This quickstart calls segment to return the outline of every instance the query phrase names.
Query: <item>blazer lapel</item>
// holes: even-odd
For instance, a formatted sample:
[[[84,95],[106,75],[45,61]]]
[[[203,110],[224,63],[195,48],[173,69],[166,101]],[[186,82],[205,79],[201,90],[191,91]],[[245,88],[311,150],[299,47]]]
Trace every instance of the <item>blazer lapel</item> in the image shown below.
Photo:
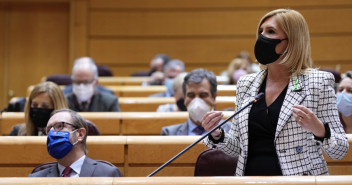
[[[246,92],[251,92],[251,94],[243,97],[242,107],[243,106],[244,106],[254,99],[254,98],[258,93],[261,85],[266,75],[267,71],[268,70],[263,70],[257,74],[255,78],[252,82],[247,82],[249,83],[244,85],[248,86],[248,91]],[[241,135],[244,136],[248,136],[247,131],[248,133],[248,128],[249,112],[251,108],[252,105],[250,105],[239,114],[239,128],[247,128],[244,130],[240,129]],[[245,138],[243,138],[243,139],[249,141]]]
[[[176,135],[188,135],[188,122],[189,118],[186,123],[182,124],[177,131]]]
[[[86,157],[83,163],[80,174],[79,176],[82,177],[92,177],[93,173],[95,170],[97,164],[96,161],[95,161],[91,159],[86,156]]]
[[[275,135],[275,139],[276,139],[278,135],[288,121],[289,119],[292,115],[292,109],[294,105],[301,104],[304,99],[306,95],[305,91],[307,90],[305,88],[304,90],[305,84],[304,75],[300,74],[299,75],[291,76],[286,95],[282,106],[280,111],[279,118],[277,126]]]

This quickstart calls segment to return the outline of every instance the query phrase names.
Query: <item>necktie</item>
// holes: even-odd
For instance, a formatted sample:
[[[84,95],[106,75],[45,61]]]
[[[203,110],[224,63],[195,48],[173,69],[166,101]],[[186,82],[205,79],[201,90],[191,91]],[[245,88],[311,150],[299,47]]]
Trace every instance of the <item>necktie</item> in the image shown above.
[[[83,112],[87,112],[88,108],[88,103],[89,102],[85,101],[81,103],[82,110]]]
[[[70,177],[70,173],[72,172],[72,168],[68,167],[66,167],[63,172],[62,175],[62,177]]]
[[[204,128],[200,126],[197,126],[197,127],[193,129],[193,133],[195,133],[197,135],[202,135],[204,131]]]

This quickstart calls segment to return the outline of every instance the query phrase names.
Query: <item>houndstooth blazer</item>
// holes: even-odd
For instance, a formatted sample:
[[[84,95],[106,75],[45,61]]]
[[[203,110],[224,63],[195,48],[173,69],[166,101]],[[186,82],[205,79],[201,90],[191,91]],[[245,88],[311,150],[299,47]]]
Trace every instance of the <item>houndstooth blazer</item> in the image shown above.
[[[323,156],[322,149],[331,159],[340,160],[345,156],[349,147],[347,138],[339,119],[336,103],[336,99],[333,87],[334,85],[334,78],[332,74],[312,69],[309,69],[303,74],[291,76],[286,95],[280,112],[276,130],[274,143],[283,175],[328,175],[328,171],[327,164]],[[234,118],[229,133],[225,133],[224,141],[216,144],[207,138],[202,141],[209,147],[217,148],[232,156],[239,156],[236,172],[237,177],[244,175],[248,151],[248,119],[251,105]],[[323,142],[314,139],[313,134],[305,130],[297,123],[292,114],[292,107],[297,104],[305,106],[314,112],[320,121],[329,125],[331,134],[330,140],[325,138]],[[264,70],[260,72],[244,76],[240,80],[237,85],[236,110],[247,104],[257,95],[261,85],[268,71]],[[298,88],[294,89],[296,83]]]

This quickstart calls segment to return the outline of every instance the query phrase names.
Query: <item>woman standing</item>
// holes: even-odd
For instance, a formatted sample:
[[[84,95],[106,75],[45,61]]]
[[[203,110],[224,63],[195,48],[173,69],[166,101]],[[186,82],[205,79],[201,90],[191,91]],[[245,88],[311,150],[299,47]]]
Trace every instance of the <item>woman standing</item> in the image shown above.
[[[239,156],[236,173],[238,176],[249,175],[264,176],[273,175],[328,175],[328,168],[322,152],[323,150],[331,159],[342,159],[348,151],[348,142],[340,122],[336,105],[336,98],[334,92],[334,79],[332,74],[312,69],[312,65],[309,32],[307,24],[303,16],[298,11],[287,9],[278,9],[268,13],[260,20],[257,32],[257,40],[255,46],[255,55],[263,70],[258,73],[248,75],[241,77],[237,85],[236,106],[237,110],[252,100],[258,93],[263,92],[265,97],[243,111],[235,117],[230,132],[225,134],[223,130],[216,130],[203,142],[210,147],[215,147],[232,156]],[[219,112],[209,112],[202,119],[202,126],[209,131],[218,124],[223,115]]]

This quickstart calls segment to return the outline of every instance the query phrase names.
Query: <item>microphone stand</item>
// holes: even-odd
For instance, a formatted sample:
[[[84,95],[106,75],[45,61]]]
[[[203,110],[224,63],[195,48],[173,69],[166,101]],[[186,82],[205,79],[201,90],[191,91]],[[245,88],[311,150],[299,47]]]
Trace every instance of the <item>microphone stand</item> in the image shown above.
[[[219,128],[226,123],[231,119],[242,111],[250,105],[257,102],[258,101],[262,98],[264,97],[264,93],[260,93],[256,96],[255,96],[254,100],[253,100],[236,112],[231,116],[229,117],[223,122],[218,125],[212,129],[206,134],[190,145],[183,150],[172,158],[157,169],[147,176],[147,177],[151,177],[153,176],[169,164],[179,157],[184,153],[201,141],[206,137],[207,137],[214,131]]]

